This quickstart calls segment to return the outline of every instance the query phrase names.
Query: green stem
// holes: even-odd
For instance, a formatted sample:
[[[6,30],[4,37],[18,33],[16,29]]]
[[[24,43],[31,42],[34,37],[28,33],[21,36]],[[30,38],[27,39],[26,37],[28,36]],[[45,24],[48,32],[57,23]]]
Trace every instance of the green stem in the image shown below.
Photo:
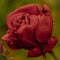
[[[55,60],[59,60],[58,59],[54,52],[52,51],[50,52],[49,52],[53,57]]]
[[[43,56],[44,60],[46,60],[46,55],[44,54]]]

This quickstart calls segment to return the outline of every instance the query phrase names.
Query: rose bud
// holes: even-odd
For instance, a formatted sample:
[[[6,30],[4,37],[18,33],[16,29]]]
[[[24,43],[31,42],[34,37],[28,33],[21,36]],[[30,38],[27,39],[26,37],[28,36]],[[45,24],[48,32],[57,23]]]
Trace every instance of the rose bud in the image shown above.
[[[39,5],[34,4],[30,4],[28,5],[27,5],[20,7],[9,14],[8,14],[6,22],[7,23],[8,31],[2,38],[2,39],[6,41],[7,44],[11,49],[16,50],[24,48],[26,50],[28,50],[28,57],[37,57],[41,55],[43,55],[43,56],[48,52],[52,51],[52,50],[55,46],[57,43],[57,38],[56,37],[52,37],[53,22],[51,13],[49,7],[47,5],[43,5],[42,7],[37,6]]]

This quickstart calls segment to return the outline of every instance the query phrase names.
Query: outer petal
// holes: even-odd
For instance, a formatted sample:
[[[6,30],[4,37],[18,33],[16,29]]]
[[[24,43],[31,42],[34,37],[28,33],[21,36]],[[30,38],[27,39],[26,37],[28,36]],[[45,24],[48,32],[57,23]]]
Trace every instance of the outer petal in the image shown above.
[[[9,31],[1,38],[4,40],[6,40],[7,45],[12,49],[15,50],[21,49],[23,47],[22,42],[23,41],[19,40],[16,34]]]
[[[52,51],[52,50],[55,46],[57,43],[58,39],[55,37],[51,37],[48,41],[46,45],[44,47],[44,52],[48,52]]]
[[[41,55],[42,54],[40,49],[39,48],[35,48],[30,50],[29,50],[27,58],[28,57],[37,57]]]
[[[38,25],[36,29],[36,35],[37,39],[40,43],[42,43],[40,42],[45,43],[51,35],[52,31],[53,23],[52,18],[49,16],[41,15],[43,16],[39,16],[39,21]]]
[[[25,45],[25,48],[28,49],[34,48],[36,46],[34,34],[33,30],[30,30],[32,29],[28,26],[24,26],[20,28],[21,29],[17,31],[17,32],[19,36],[19,38],[20,36],[22,40]]]

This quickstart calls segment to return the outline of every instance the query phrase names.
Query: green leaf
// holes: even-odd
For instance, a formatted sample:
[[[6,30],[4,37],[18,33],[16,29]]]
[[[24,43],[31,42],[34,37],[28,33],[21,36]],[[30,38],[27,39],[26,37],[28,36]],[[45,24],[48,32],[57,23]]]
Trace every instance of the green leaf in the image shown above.
[[[5,56],[1,55],[0,56],[0,60],[7,60],[7,58]]]

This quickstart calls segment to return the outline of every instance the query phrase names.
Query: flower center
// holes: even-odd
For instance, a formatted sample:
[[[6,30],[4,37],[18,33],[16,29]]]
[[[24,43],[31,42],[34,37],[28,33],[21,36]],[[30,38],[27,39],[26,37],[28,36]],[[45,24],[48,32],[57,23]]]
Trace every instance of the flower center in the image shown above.
[[[20,28],[22,26],[27,24],[28,26],[30,24],[30,20],[29,15],[25,13],[26,14],[22,13],[18,13],[20,14],[14,14],[16,15],[12,16],[10,21],[11,27],[12,27],[16,30]]]

